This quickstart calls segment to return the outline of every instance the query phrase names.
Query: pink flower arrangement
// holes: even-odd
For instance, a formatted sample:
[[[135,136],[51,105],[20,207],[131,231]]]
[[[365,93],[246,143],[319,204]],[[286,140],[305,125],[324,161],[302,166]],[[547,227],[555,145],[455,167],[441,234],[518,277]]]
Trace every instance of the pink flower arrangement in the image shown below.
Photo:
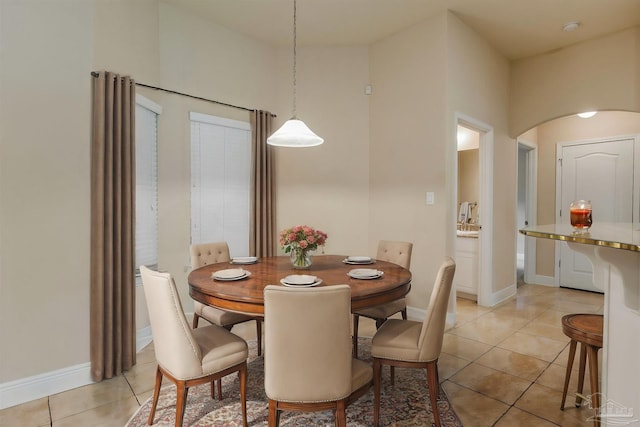
[[[295,227],[285,229],[280,232],[279,239],[280,244],[285,253],[289,254],[292,251],[305,251],[316,250],[318,246],[323,246],[325,243],[327,238],[327,234],[321,231],[305,225],[293,226]]]

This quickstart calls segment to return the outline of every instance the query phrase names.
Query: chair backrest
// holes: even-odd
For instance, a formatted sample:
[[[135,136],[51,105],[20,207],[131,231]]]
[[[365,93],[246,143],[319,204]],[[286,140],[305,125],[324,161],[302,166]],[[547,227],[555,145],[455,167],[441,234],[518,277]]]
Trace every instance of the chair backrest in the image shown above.
[[[409,242],[380,240],[378,246],[377,254],[376,258],[380,260],[395,263],[407,269],[410,269],[412,250],[413,244]]]
[[[191,329],[185,317],[175,283],[170,274],[157,272],[141,265],[140,269],[151,325],[156,359],[159,365],[178,379],[186,379],[202,374],[202,354],[199,346],[192,334]]]
[[[339,400],[351,394],[351,377],[352,355],[350,329],[350,318],[351,304],[350,289],[348,285],[342,285],[308,288],[288,288],[280,286],[268,285],[264,291],[265,329],[265,390],[268,397],[273,400],[295,402],[315,402]]]
[[[207,265],[221,262],[230,261],[230,254],[228,246],[226,242],[215,242],[209,243],[195,244],[191,245],[191,266],[193,270]]]
[[[437,359],[441,353],[448,303],[455,271],[455,262],[450,257],[446,257],[439,270],[432,292],[419,339],[418,345],[420,349],[420,361],[429,361]]]

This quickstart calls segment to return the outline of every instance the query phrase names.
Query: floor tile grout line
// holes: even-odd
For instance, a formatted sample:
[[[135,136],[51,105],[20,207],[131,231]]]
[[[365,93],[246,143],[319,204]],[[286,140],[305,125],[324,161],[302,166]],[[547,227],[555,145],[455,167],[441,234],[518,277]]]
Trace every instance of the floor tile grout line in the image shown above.
[[[50,427],[54,426],[53,425],[53,419],[51,411],[50,396],[47,396],[47,404],[49,419],[49,423]]]

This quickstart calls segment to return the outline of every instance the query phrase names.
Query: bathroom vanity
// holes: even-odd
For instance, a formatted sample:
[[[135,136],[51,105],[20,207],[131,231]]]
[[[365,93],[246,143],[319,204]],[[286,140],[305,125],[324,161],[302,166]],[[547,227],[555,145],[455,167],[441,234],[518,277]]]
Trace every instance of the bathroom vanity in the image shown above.
[[[478,255],[479,245],[478,236],[479,230],[465,229],[467,230],[457,230],[455,259],[456,263],[456,273],[454,277],[455,287],[456,291],[460,297],[472,299],[477,299],[478,287]]]
[[[602,357],[601,418],[602,425],[640,425],[640,228],[640,224],[622,223],[595,223],[588,233],[575,233],[569,224],[556,224],[531,227],[520,230],[522,234],[530,237],[551,239],[566,242],[572,250],[586,255],[593,267],[594,285],[604,291],[604,329]]]

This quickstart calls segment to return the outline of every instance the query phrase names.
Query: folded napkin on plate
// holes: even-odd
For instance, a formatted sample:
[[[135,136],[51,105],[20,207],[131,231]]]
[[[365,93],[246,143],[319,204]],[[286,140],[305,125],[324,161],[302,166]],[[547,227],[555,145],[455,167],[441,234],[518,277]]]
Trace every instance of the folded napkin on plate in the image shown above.
[[[220,270],[213,273],[213,278],[228,279],[241,277],[245,275],[246,275],[246,271],[242,269],[223,269],[225,270]]]
[[[374,269],[354,269],[350,271],[349,271],[348,275],[353,278],[358,278],[362,279],[369,278],[376,278],[382,276],[384,273],[381,271]]]
[[[316,276],[308,275],[289,275],[282,279],[285,283],[289,284],[298,285],[302,285],[311,284],[317,281],[317,277]]]

